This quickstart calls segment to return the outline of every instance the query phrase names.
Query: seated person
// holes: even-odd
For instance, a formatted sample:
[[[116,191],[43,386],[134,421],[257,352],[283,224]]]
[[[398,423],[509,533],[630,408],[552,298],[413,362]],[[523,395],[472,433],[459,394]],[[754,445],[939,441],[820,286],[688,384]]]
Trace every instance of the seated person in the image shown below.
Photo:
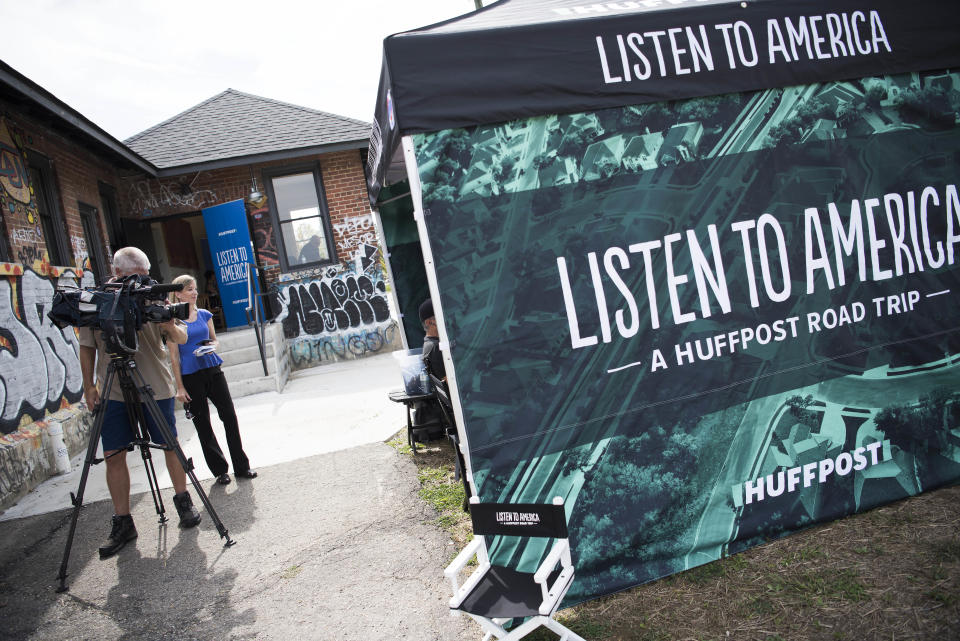
[[[439,340],[438,330],[432,304],[432,299],[426,299],[419,308],[419,316],[426,333],[422,353],[422,357],[428,372],[442,381],[446,381],[445,367],[439,345]]]
[[[420,318],[426,332],[422,354],[425,370],[441,379],[445,378],[441,354],[438,347],[439,343],[437,328],[433,313],[431,300],[427,299],[419,308]],[[422,401],[417,401],[414,406],[414,425],[441,424],[441,412],[438,401],[435,397]]]

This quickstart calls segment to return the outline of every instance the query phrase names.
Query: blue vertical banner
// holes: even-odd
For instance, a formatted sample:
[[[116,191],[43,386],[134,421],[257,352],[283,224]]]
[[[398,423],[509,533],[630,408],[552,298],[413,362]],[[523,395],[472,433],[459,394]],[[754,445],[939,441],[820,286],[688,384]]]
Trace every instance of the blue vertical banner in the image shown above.
[[[247,325],[245,310],[248,305],[248,290],[247,277],[248,265],[252,267],[254,260],[252,244],[246,217],[245,205],[241,199],[202,209],[208,243],[213,261],[226,323],[228,328]],[[259,293],[258,283],[254,282],[255,293]]]

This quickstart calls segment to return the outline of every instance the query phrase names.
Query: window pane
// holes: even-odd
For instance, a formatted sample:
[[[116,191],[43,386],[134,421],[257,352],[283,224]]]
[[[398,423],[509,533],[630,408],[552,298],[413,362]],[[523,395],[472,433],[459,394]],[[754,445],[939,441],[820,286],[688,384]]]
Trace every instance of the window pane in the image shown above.
[[[46,196],[42,174],[36,167],[30,166],[29,172],[44,238],[50,264],[55,265],[65,265],[59,250],[52,214]]]
[[[318,215],[320,210],[319,202],[313,172],[276,177],[272,179],[273,186],[279,220],[284,221],[302,217],[306,215]]]
[[[325,241],[323,225],[320,216],[306,219],[299,219],[280,223],[283,233],[284,244],[288,253],[288,264],[293,265],[299,265],[329,260],[329,252]]]

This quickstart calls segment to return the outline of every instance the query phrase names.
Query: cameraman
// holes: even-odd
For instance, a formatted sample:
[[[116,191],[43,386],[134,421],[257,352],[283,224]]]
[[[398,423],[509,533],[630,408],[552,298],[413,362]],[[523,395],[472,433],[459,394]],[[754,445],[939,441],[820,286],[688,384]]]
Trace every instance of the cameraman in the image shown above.
[[[111,556],[138,535],[130,512],[130,476],[126,461],[127,449],[136,437],[135,426],[130,425],[120,384],[113,386],[105,410],[101,434],[106,470],[106,480],[114,506],[111,532],[105,544],[98,549],[102,560]],[[182,321],[173,319],[163,323],[145,323],[138,333],[139,347],[133,359],[144,380],[152,389],[159,407],[175,436],[174,398],[176,391],[165,340],[178,344],[186,343],[187,335]],[[100,391],[94,382],[94,370],[96,365],[96,379],[101,385],[105,379],[109,360],[101,333],[86,327],[79,327],[80,358],[85,399],[90,410],[94,411],[101,402]],[[186,475],[174,450],[164,450],[167,470],[176,494],[172,498],[180,519],[180,527],[195,527],[202,519],[186,489]],[[125,247],[116,251],[113,258],[113,271],[118,280],[133,275],[148,276],[150,263],[145,253],[136,247]],[[167,445],[144,403],[142,405],[151,440],[160,445]]]

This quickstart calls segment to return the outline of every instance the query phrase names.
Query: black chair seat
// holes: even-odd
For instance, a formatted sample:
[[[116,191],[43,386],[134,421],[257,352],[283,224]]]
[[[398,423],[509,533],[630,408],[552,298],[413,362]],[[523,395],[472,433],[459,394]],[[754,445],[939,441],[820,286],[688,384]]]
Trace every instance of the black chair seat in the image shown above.
[[[513,618],[539,615],[539,607],[543,599],[540,585],[534,581],[534,573],[525,573],[492,564],[489,570],[457,609],[469,613],[488,618]],[[552,585],[562,569],[558,568],[549,576],[548,585]]]

